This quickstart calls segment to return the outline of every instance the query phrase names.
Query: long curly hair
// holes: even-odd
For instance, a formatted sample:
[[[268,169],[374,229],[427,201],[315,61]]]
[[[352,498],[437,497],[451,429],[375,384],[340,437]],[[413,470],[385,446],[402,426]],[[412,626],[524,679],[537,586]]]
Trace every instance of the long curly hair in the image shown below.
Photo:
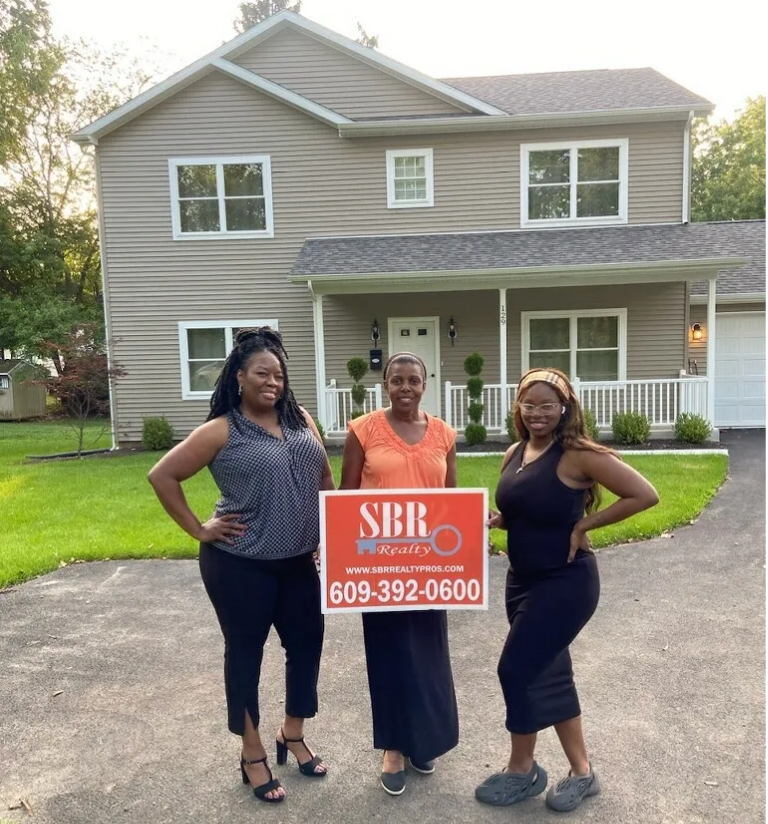
[[[514,424],[519,437],[524,443],[530,439],[530,434],[523,422],[520,406],[529,390],[534,386],[542,383],[548,386],[557,394],[565,409],[553,434],[554,439],[561,443],[565,450],[587,450],[615,455],[619,457],[615,451],[594,441],[587,430],[580,401],[566,375],[559,369],[547,367],[532,369],[525,373],[520,380],[514,411]],[[599,509],[602,498],[602,490],[598,483],[594,483],[587,490],[586,510],[588,514]],[[547,379],[547,375],[556,376],[557,379]]]
[[[280,333],[267,326],[262,327],[238,330],[235,337],[235,345],[226,360],[214,387],[210,403],[210,410],[207,421],[227,414],[240,406],[241,400],[237,378],[237,371],[246,369],[252,356],[261,352],[268,352],[274,355],[280,363],[284,379],[283,393],[275,405],[281,423],[292,429],[300,429],[309,426],[290,388],[286,364],[288,357],[285,351]]]

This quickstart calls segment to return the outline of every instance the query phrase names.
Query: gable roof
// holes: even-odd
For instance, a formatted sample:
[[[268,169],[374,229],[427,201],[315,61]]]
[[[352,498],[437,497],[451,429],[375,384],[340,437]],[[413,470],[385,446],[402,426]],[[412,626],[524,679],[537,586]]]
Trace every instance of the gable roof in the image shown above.
[[[27,362],[19,359],[5,359],[0,361],[0,374],[4,375],[9,373],[18,366]]]
[[[700,114],[707,114],[714,108],[713,104],[676,83],[652,68],[581,71],[445,79],[443,82],[494,105],[513,115],[572,113],[642,109],[688,109]]]
[[[733,253],[749,256],[749,262],[741,267],[720,271],[716,290],[718,298],[751,297],[754,301],[765,300],[766,286],[766,220],[752,220],[750,221],[732,221],[704,224],[710,226],[717,233],[718,241],[723,252],[728,254]],[[691,297],[696,298],[707,295],[706,283],[696,282],[691,285]]]
[[[205,56],[74,134],[72,139],[80,143],[97,143],[99,138],[118,128],[169,97],[213,71],[225,70],[229,74],[282,98],[288,103],[313,114],[318,104],[229,62],[250,48],[287,27],[293,27],[432,95],[452,103],[469,114],[504,115],[503,111],[456,88],[429,77],[415,70],[290,11],[281,11],[236,37]],[[351,122],[336,113],[332,113],[343,122]]]

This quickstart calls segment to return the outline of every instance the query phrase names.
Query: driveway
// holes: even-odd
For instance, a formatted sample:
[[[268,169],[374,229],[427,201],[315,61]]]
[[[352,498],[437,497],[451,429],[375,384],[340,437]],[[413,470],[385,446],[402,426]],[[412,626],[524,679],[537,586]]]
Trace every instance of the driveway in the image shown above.
[[[0,820],[63,824],[217,824],[249,824],[257,819],[288,824],[386,822],[390,824],[458,824],[552,819],[541,797],[507,810],[490,809],[473,801],[473,786],[505,762],[508,742],[495,666],[505,633],[503,599],[504,559],[491,559],[492,607],[489,613],[451,614],[451,641],[461,720],[461,742],[430,778],[411,776],[405,796],[389,799],[378,786],[379,756],[371,750],[371,726],[359,616],[345,615],[329,619],[321,680],[321,715],[308,726],[308,737],[330,764],[331,776],[321,784],[302,778],[293,764],[277,770],[291,797],[275,808],[256,801],[239,782],[237,740],[226,732],[221,668],[222,642],[194,562],[108,562],[70,566],[0,595],[0,659],[4,663],[0,691]],[[572,820],[605,824],[751,824],[764,821],[764,719],[765,433],[733,433],[727,437],[732,459],[731,478],[700,520],[672,537],[600,552],[602,599],[597,613],[572,649],[593,763],[601,776],[604,792],[570,816]],[[279,723],[282,701],[281,649],[273,634],[265,656],[262,697],[265,740]],[[565,766],[553,731],[541,734],[538,758],[556,779]],[[8,810],[24,798],[34,811]]]

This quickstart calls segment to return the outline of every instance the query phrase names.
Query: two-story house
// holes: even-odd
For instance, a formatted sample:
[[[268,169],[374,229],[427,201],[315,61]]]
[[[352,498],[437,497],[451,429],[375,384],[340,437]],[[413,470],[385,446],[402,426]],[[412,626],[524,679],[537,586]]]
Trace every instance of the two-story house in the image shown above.
[[[765,222],[690,224],[691,123],[714,106],[651,69],[435,80],[293,13],[280,12],[75,135],[96,149],[106,316],[113,357],[128,373],[112,390],[116,439],[122,443],[139,441],[143,416],[166,415],[180,437],[204,420],[214,381],[238,327],[270,323],[284,334],[294,392],[331,435],[343,433],[352,408],[345,362],[356,355],[371,361],[369,404],[380,403],[380,360],[403,348],[423,356],[431,376],[424,406],[461,429],[465,423],[464,357],[474,350],[485,356],[486,425],[501,433],[520,373],[532,365],[554,365],[568,372],[604,427],[618,410],[637,409],[648,415],[657,432],[666,431],[681,410],[699,411],[719,426],[765,425]]]

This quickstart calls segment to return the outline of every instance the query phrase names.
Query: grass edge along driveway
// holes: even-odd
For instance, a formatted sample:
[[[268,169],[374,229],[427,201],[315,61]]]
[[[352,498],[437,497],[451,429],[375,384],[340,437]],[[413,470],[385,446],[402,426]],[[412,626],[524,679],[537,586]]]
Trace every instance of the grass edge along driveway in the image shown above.
[[[4,517],[0,538],[0,588],[10,586],[75,561],[166,558],[195,558],[198,545],[178,528],[163,511],[145,477],[148,471],[161,453],[141,453],[118,457],[24,463],[26,455],[62,452],[72,448],[73,431],[60,421],[30,424],[0,424],[0,511]],[[625,522],[590,533],[596,548],[656,537],[694,520],[711,500],[727,476],[729,458],[725,455],[678,455],[625,456],[626,461],[647,477],[659,489],[660,505]],[[459,457],[459,484],[463,487],[487,487],[493,502],[502,457]],[[204,471],[183,486],[194,511],[203,519],[211,512],[218,493],[208,472]],[[495,530],[491,536],[496,550],[505,550],[506,534]],[[332,457],[331,462],[337,482],[340,474],[340,458]],[[96,446],[108,445],[108,434],[104,434]],[[613,497],[604,493],[604,504],[609,504]]]

